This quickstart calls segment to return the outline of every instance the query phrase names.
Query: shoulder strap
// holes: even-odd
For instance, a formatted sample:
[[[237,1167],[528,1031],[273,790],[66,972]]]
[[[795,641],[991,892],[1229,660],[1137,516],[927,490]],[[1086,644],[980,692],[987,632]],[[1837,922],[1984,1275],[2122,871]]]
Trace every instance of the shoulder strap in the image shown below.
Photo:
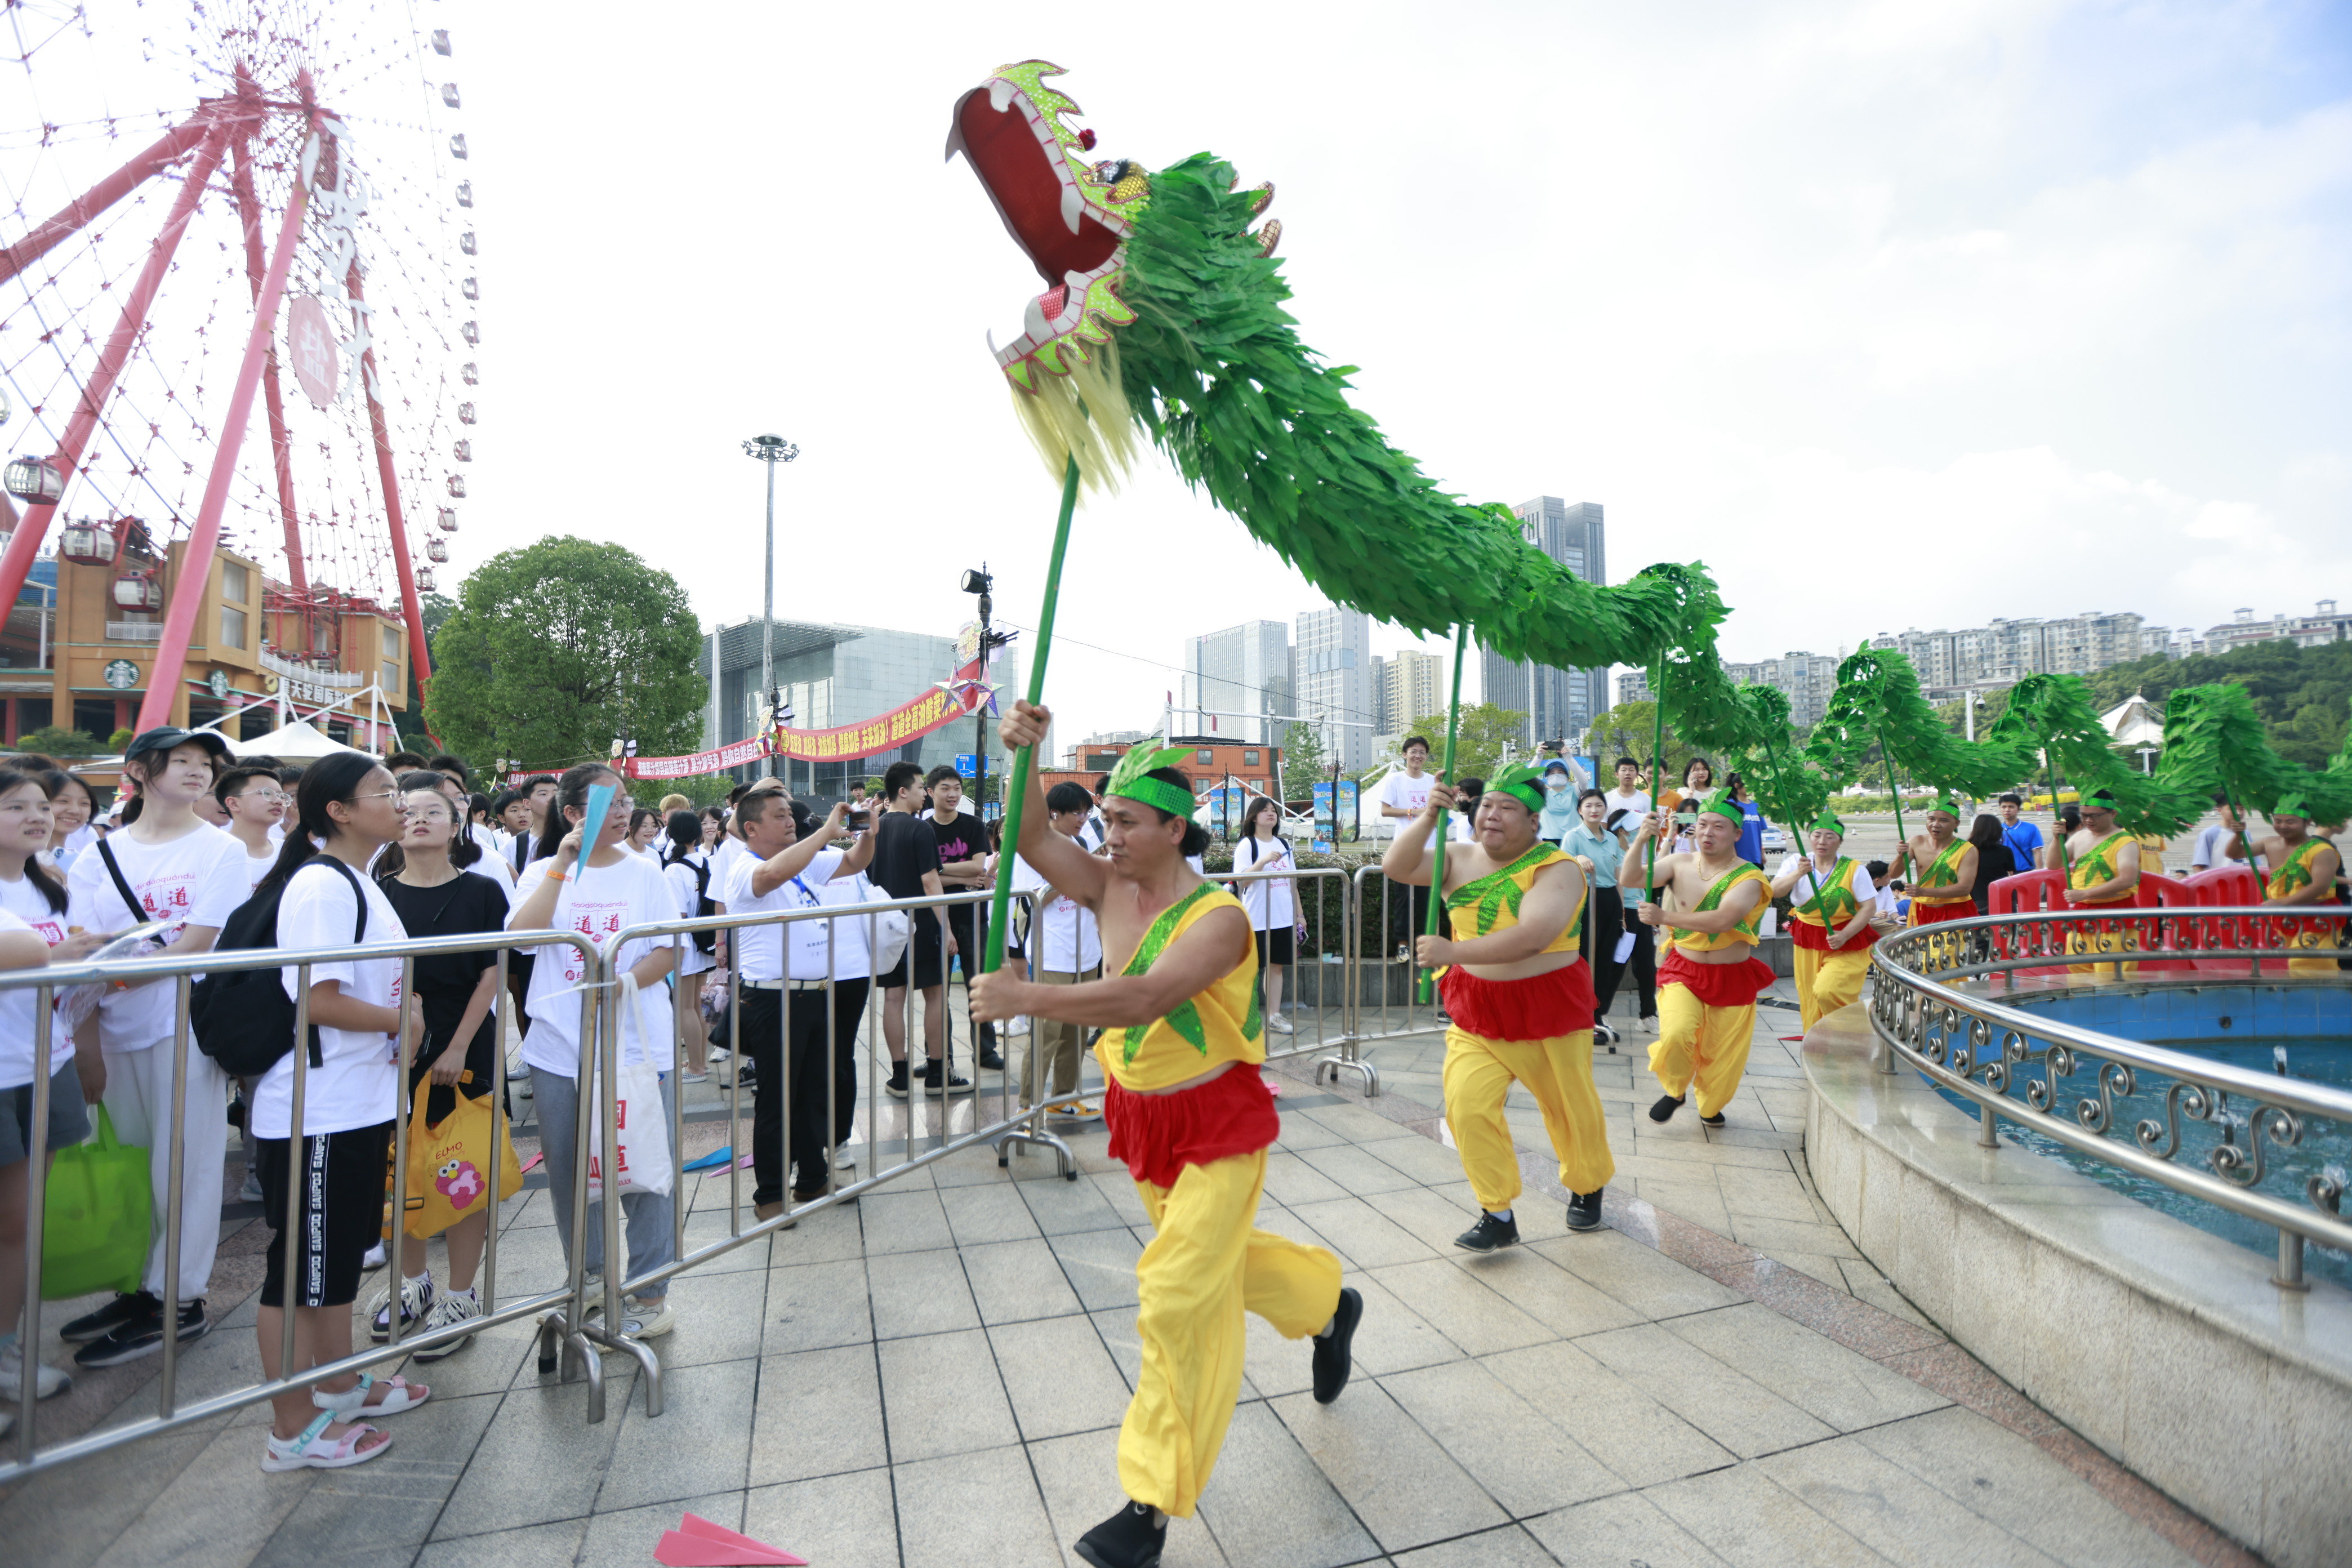
[[[1721,899],[1747,875],[1762,875],[1751,865],[1742,862],[1716,881],[1696,908],[1697,912],[1710,911],[1719,906]]]
[[[127,881],[110,847],[103,837],[97,840],[97,848],[119,893],[131,912],[134,922],[146,922],[150,918],[147,910]]]
[[[1122,972],[1122,975],[1132,976],[1145,973],[1171,940],[1181,919],[1194,905],[1214,891],[1213,885],[1204,881],[1163,911],[1154,921]]]

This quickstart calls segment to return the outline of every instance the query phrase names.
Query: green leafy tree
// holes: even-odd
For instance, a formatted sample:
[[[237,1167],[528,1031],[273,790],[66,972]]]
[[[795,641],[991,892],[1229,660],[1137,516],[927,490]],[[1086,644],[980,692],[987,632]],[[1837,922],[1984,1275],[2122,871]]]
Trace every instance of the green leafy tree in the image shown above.
[[[701,633],[677,581],[622,547],[560,535],[490,558],[460,584],[458,600],[433,639],[436,672],[425,698],[426,724],[455,752],[480,763],[503,754],[540,768],[608,757],[614,736],[635,738],[646,756],[689,751],[698,740],[708,686],[695,667]]]
[[[1315,780],[1324,776],[1329,767],[1318,733],[1313,726],[1302,721],[1293,721],[1288,727],[1283,744],[1283,769],[1286,791],[1296,795],[1304,795]]]
[[[2156,656],[2112,666],[2087,678],[2095,704],[2104,712],[2137,692],[2160,710],[2175,689],[2227,682],[2244,686],[2273,748],[2290,762],[2321,767],[2345,739],[2348,706],[2352,708],[2352,642],[2336,642],[2305,647],[2282,639],[2252,644],[2218,655],[2197,655],[2178,658]]]
[[[1520,762],[1533,761],[1519,742],[1526,730],[1526,712],[1507,710],[1490,702],[1463,709],[1455,745],[1454,780],[1468,777],[1491,778],[1502,763],[1506,742],[1515,744]],[[1442,772],[1448,720],[1445,713],[1418,718],[1407,732],[1428,737],[1432,746],[1431,772]]]
[[[1631,756],[1643,764],[1643,773],[1640,788],[1648,791],[1655,740],[1656,704],[1650,699],[1618,703],[1597,719],[1591,731],[1590,746],[1606,778],[1614,779],[1610,771],[1618,756]],[[1666,784],[1677,784],[1689,759],[1700,753],[1681,740],[1670,724],[1664,728],[1660,773]],[[1722,759],[1715,759],[1720,774]]]

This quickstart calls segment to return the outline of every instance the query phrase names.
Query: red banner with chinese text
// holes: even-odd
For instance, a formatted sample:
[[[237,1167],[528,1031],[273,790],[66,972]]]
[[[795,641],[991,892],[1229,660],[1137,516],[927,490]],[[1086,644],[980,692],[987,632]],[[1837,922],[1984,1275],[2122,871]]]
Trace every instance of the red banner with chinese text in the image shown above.
[[[795,760],[815,762],[865,758],[893,750],[977,711],[986,696],[978,684],[982,679],[977,659],[958,669],[953,681],[965,684],[958,695],[936,687],[891,711],[856,723],[821,730],[778,729],[772,746],[767,737],[753,737],[713,751],[676,757],[628,759],[619,765],[628,777],[649,779],[677,778],[719,773],[775,753]]]

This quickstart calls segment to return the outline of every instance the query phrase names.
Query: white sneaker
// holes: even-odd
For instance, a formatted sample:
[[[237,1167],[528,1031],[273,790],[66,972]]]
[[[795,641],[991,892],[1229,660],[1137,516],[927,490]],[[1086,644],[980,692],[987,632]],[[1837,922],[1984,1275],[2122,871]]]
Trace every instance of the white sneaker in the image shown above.
[[[1265,1026],[1273,1032],[1284,1035],[1295,1035],[1295,1026],[1287,1018],[1280,1015],[1269,1015],[1265,1020]]]
[[[417,1331],[421,1325],[430,1321],[432,1310],[436,1303],[436,1293],[433,1279],[427,1275],[413,1280],[404,1279],[400,1281],[399,1293],[403,1336]],[[371,1339],[379,1343],[388,1342],[391,1331],[391,1290],[379,1291],[371,1303]]]
[[[624,1331],[641,1340],[657,1337],[670,1332],[676,1327],[676,1312],[668,1306],[666,1297],[654,1303],[637,1303],[629,1307],[624,1313]]]
[[[470,1289],[462,1292],[454,1291],[442,1295],[434,1304],[419,1331],[429,1331],[479,1318],[484,1314],[477,1291]],[[420,1362],[432,1362],[443,1359],[469,1344],[473,1336],[468,1335],[419,1350],[414,1358]]]
[[[0,1351],[0,1397],[12,1403],[21,1401],[24,1355],[21,1339]],[[37,1361],[36,1386],[37,1399],[47,1399],[68,1390],[72,1384],[72,1377],[58,1369]]]
[[[383,1268],[386,1262],[386,1252],[384,1245],[380,1241],[370,1248],[363,1258],[362,1264],[363,1271],[372,1271]]]

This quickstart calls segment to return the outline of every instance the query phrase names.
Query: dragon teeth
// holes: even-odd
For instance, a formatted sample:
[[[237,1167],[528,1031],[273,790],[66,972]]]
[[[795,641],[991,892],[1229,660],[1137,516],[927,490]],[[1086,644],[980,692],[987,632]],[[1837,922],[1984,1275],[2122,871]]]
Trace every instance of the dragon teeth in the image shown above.
[[[1080,219],[1084,210],[1084,198],[1075,184],[1065,184],[1062,192],[1061,207],[1063,221],[1073,235],[1080,231]]]

